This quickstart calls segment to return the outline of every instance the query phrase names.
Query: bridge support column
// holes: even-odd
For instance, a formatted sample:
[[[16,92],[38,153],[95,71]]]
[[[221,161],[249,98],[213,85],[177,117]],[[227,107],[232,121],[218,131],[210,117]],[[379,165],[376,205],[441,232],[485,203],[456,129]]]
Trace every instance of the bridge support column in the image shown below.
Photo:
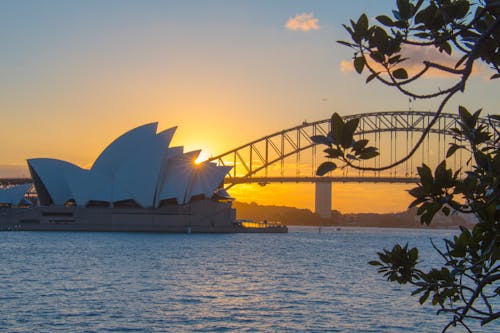
[[[328,181],[319,181],[315,183],[315,212],[323,218],[331,218],[331,210],[332,188],[332,183]]]

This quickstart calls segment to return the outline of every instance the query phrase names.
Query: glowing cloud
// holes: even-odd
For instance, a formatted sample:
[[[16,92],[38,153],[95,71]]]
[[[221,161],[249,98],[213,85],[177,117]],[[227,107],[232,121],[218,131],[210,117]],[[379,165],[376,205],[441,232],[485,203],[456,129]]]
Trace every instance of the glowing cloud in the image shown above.
[[[347,72],[351,72],[355,70],[354,69],[353,62],[349,60],[341,60],[341,61],[339,65],[340,71],[343,73]]]
[[[319,30],[320,28],[318,23],[318,19],[314,17],[313,13],[302,13],[289,18],[284,26],[289,30],[296,31],[304,31]]]

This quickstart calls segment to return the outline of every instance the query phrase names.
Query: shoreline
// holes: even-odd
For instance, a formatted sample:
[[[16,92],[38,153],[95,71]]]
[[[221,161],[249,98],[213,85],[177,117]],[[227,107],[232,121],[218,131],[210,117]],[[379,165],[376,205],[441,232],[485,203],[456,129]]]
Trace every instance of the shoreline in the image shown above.
[[[312,229],[310,228],[317,229],[326,229],[330,230],[341,231],[347,229],[347,230],[364,229],[391,229],[395,230],[399,229],[403,230],[407,229],[416,230],[433,230],[452,231],[459,230],[459,226],[439,227],[423,226],[425,227],[399,226],[364,226],[342,225],[320,225],[322,226],[316,225],[288,225],[289,230],[297,230],[303,228]]]
[[[403,212],[383,214],[371,213],[343,214],[337,211],[332,211],[332,218],[322,218],[318,215],[307,209],[303,209],[283,206],[271,206],[259,205],[255,203],[247,204],[249,203],[234,202],[233,206],[236,210],[238,219],[251,219],[257,222],[265,220],[280,222],[289,226],[334,227],[366,227],[389,228],[424,229],[437,229],[450,230],[457,229],[461,226],[471,229],[475,224],[472,216],[468,216],[461,214],[452,214],[448,216],[438,213],[430,225],[422,225],[419,218],[416,213],[416,209],[409,209]]]

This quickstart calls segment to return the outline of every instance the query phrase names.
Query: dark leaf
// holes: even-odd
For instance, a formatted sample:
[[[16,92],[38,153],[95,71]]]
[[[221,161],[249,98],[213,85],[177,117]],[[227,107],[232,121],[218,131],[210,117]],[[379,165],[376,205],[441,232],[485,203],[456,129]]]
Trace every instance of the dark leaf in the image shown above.
[[[428,298],[430,294],[430,291],[426,291],[419,299],[419,303],[422,304],[424,304]]]
[[[415,23],[420,24],[424,24],[426,28],[427,28],[427,25],[425,25],[426,22],[429,22],[430,19],[433,15],[433,11],[434,9],[432,5],[420,11],[415,15],[415,20],[414,18]]]
[[[352,160],[357,160],[356,156],[351,154],[346,154],[346,158]]]
[[[394,23],[391,18],[387,17],[389,16],[381,15],[376,17],[377,21],[378,21],[382,24],[386,26],[391,27],[395,24]]]
[[[443,186],[447,185],[446,184],[447,175],[446,164],[446,160],[443,160],[436,168],[434,174],[435,182],[440,185]]]
[[[482,111],[482,109],[478,109],[480,110],[475,111],[473,115],[472,116],[474,120],[474,127],[475,125],[476,124],[478,119],[479,119],[480,114]]]
[[[372,52],[371,51],[370,56],[375,62],[379,63],[383,63],[385,60],[385,56],[380,52]]]
[[[423,165],[421,167],[417,167],[417,170],[419,174],[420,178],[422,184],[432,184],[433,182],[433,178],[431,169],[425,164],[421,164]]]
[[[424,32],[420,32],[422,33],[416,33],[415,36],[421,38],[428,38],[429,36],[429,34]]]
[[[353,147],[352,147],[354,151],[358,153],[361,149],[365,148],[369,141],[370,140],[364,139],[362,139],[355,142],[354,141]]]
[[[424,202],[425,200],[425,198],[418,198],[414,200],[409,206],[409,208],[415,207],[416,206]]]
[[[477,152],[474,152],[474,157],[478,166],[483,169],[488,169],[488,159],[487,155],[479,151],[475,151]]]
[[[413,248],[408,252],[408,256],[411,264],[414,265],[415,265],[418,258],[418,250],[417,248]]]
[[[394,56],[388,59],[389,64],[393,64],[398,63],[402,60],[399,59],[401,59],[401,55],[398,55]]]
[[[408,77],[407,71],[403,68],[400,68],[393,71],[392,74],[396,79],[407,79]]]
[[[366,84],[373,80],[377,75],[375,74],[370,74],[367,78],[365,82]]]
[[[388,48],[390,44],[390,40],[388,36],[386,31],[382,28],[377,26],[375,26],[371,28],[372,33],[370,37],[369,42],[370,48],[374,49],[378,49],[378,52],[382,52],[382,55],[384,55],[384,51]]]
[[[459,106],[459,113],[463,123],[469,128],[473,128],[474,126],[474,120],[472,116],[468,110],[464,107],[463,106]]]
[[[341,156],[343,156],[343,152],[341,150],[333,148],[328,148],[323,151],[326,153],[327,153],[329,158],[337,158]]]
[[[443,52],[443,51],[449,55],[453,54],[452,53],[452,49],[450,44],[446,42],[439,44],[439,51]]]
[[[353,45],[352,43],[347,42],[339,40],[338,42],[337,40],[337,43],[350,47],[354,46]]]
[[[460,1],[456,1],[455,6],[455,17],[458,19],[460,19],[466,16],[469,11],[470,7],[470,5],[468,1],[462,0]]]
[[[427,210],[428,204],[429,203],[425,203],[417,209],[417,215],[421,215]]]
[[[338,113],[334,113],[332,116],[331,121],[331,131],[333,144],[337,145],[341,145],[343,136],[344,128],[344,122],[342,118]]]
[[[357,23],[356,24],[356,31],[362,35],[365,35],[368,29],[368,19],[367,15],[363,13],[359,18]]]
[[[412,296],[416,295],[426,290],[428,288],[424,287],[420,287],[422,288],[419,288],[415,290],[411,293]]]
[[[395,27],[402,29],[407,28],[408,24],[406,21],[399,20],[401,21],[396,21],[394,24]]]
[[[354,67],[357,72],[357,73],[361,74],[364,68],[365,64],[365,58],[362,56],[358,57],[356,57],[353,62]]]
[[[463,146],[460,146],[456,144],[452,143],[451,145],[450,143],[450,147],[447,152],[446,157],[447,158],[451,157],[458,149],[463,148]]]
[[[332,143],[327,139],[328,138],[322,135],[316,135],[311,137],[312,142],[314,142],[316,144],[322,144],[330,146],[331,144]]]
[[[408,193],[414,197],[419,198],[421,198],[428,194],[423,187],[417,187],[408,191]]]
[[[409,0],[397,0],[397,5],[399,13],[400,19],[405,20],[411,17],[411,8]]]
[[[373,266],[382,266],[382,264],[378,261],[370,261],[369,264]]]
[[[323,162],[318,168],[316,172],[317,177],[318,176],[322,176],[331,171],[335,170],[337,167],[337,165],[335,163],[331,162]]]
[[[421,223],[424,224],[429,225],[431,222],[435,214],[441,209],[442,206],[443,205],[435,202],[434,203],[430,203],[426,204],[426,209],[420,219]]]
[[[374,147],[367,147],[363,149],[362,149],[359,154],[359,158],[364,160],[373,158],[379,155],[378,148]]]
[[[353,142],[353,137],[359,123],[359,118],[355,118],[348,121],[344,124],[344,128],[342,141],[341,145],[345,148],[350,148]]]

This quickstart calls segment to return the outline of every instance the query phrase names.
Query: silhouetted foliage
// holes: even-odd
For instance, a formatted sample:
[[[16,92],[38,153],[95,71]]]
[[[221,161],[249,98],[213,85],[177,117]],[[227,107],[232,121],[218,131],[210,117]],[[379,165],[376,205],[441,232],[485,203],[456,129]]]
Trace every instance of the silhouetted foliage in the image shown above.
[[[368,141],[364,139],[356,141],[354,139],[354,134],[360,121],[357,118],[344,122],[342,118],[337,112],[331,117],[330,132],[327,136],[318,135],[310,137],[314,143],[327,145],[329,147],[324,150],[327,158],[338,159],[348,164],[355,160],[364,160],[372,158],[379,155],[377,147],[367,147]],[[332,162],[323,162],[318,168],[316,174],[322,176],[331,171],[335,170],[338,166]]]
[[[441,98],[433,119],[409,154],[398,161],[380,168],[361,167],[358,161],[375,157],[379,153],[375,147],[367,147],[368,140],[354,140],[352,135],[358,126],[355,120],[344,123],[338,113],[332,116],[331,132],[326,136],[313,137],[314,142],[327,145],[327,157],[340,161],[342,167],[348,166],[363,170],[385,170],[402,163],[412,156],[425,138],[448,102],[456,93],[464,91],[466,82],[472,73],[473,65],[478,62],[487,64],[493,72],[490,79],[500,78],[500,1],[478,1],[456,0],[424,1],[396,0],[397,6],[391,16],[381,15],[376,18],[379,24],[370,25],[366,13],[344,27],[352,39],[340,43],[354,49],[353,65],[357,73],[369,72],[366,83],[375,79],[398,90],[413,99]],[[499,115],[488,116],[491,132],[483,125],[478,122],[481,110],[471,113],[461,105],[458,111],[460,117],[459,128],[453,129],[456,143],[451,144],[447,153],[448,158],[461,149],[471,152],[470,163],[472,167],[463,180],[458,177],[460,171],[448,169],[444,160],[436,168],[434,172],[425,164],[418,168],[420,182],[409,192],[415,199],[409,207],[417,207],[421,223],[428,225],[439,211],[446,215],[456,211],[475,215],[478,221],[472,230],[461,228],[460,233],[452,239],[444,239],[444,249],[432,244],[444,260],[443,266],[424,271],[420,269],[418,249],[396,244],[392,250],[384,250],[378,253],[379,260],[370,261],[388,280],[403,284],[409,283],[417,287],[412,294],[418,295],[421,305],[429,300],[435,306],[439,307],[438,314],[444,313],[452,316],[442,332],[458,324],[470,332],[469,321],[479,321],[481,325],[486,325],[499,318],[500,274],[500,193]],[[423,61],[421,69],[414,73],[405,68],[405,51],[407,47],[433,48],[444,54],[456,56],[456,63],[452,66],[429,59]],[[456,81],[447,88],[425,93],[415,93],[410,84],[420,79],[431,69],[443,72],[456,77]],[[317,175],[323,175],[340,166],[327,161],[318,168]]]

